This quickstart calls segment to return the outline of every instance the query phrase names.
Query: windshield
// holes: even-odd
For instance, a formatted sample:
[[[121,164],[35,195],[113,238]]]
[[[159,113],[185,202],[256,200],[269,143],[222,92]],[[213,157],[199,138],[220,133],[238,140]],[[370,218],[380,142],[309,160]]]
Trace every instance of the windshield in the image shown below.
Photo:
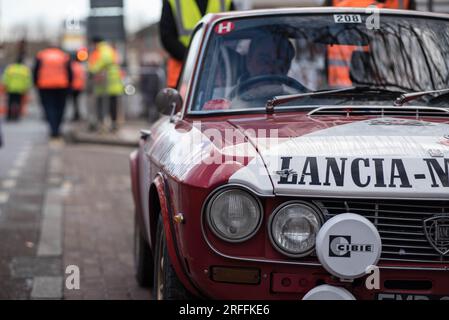
[[[449,87],[449,22],[444,20],[390,15],[380,15],[377,26],[368,23],[369,14],[311,14],[270,17],[251,17],[219,22],[214,29],[208,43],[200,73],[192,107],[192,112],[206,112],[212,110],[245,110],[264,109],[267,100],[277,96],[362,86],[373,90],[358,90],[339,91],[332,94],[312,95],[282,105],[282,107],[295,106],[334,105],[391,105],[398,96],[404,92],[444,89]]]

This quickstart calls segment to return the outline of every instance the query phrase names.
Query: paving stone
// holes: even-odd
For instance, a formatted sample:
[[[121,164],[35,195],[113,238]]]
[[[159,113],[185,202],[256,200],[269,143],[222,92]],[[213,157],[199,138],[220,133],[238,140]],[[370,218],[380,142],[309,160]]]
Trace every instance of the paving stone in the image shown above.
[[[83,299],[87,300],[106,299],[118,300],[129,299],[150,299],[150,290],[139,288],[134,277],[133,246],[133,206],[129,180],[128,156],[132,149],[119,148],[83,146],[77,145],[66,145],[63,151],[63,175],[65,181],[70,181],[70,187],[64,197],[64,263],[78,261],[81,273],[81,289],[76,293],[64,289],[64,298],[69,299]]]
[[[63,291],[62,289],[63,285],[63,281],[62,277],[35,277],[33,283],[33,288],[31,294],[31,299],[62,299],[63,295]]]
[[[45,258],[39,257],[15,257],[11,262],[10,266],[11,270],[11,276],[14,278],[27,278],[34,277],[53,276],[57,276],[61,275],[62,267],[61,263],[61,259],[56,257]]]
[[[32,278],[16,279],[12,279],[9,277],[4,277],[0,276],[0,300],[13,300],[11,299],[20,300],[30,299],[30,293],[32,288],[33,282]]]

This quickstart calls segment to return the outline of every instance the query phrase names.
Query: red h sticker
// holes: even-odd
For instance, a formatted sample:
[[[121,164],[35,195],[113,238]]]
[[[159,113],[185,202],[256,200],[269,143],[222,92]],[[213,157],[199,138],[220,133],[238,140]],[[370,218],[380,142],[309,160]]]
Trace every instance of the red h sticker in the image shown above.
[[[233,22],[227,21],[223,22],[222,22],[215,27],[215,32],[218,34],[222,35],[227,34],[233,31],[235,26]]]

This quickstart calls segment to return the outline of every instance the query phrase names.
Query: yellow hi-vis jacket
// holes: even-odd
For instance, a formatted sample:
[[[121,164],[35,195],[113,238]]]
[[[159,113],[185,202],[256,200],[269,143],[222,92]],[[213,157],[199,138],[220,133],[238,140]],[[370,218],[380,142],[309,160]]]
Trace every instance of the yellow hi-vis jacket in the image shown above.
[[[100,42],[94,52],[93,52],[89,61],[89,70],[94,76],[94,92],[98,95],[110,95],[114,96],[123,95],[124,89],[121,70],[118,61],[117,54],[113,47],[106,42]]]
[[[188,47],[190,43],[192,33],[197,23],[201,20],[202,16],[201,12],[195,0],[168,0],[176,23],[180,43],[181,42],[185,47]],[[175,87],[182,68],[182,62],[175,59],[169,59],[167,66],[167,85],[170,87]],[[207,5],[206,14],[211,13],[217,13],[231,10],[232,0],[209,0]]]
[[[202,15],[195,0],[169,0],[170,6],[177,25],[177,28],[180,42],[181,42],[187,47],[189,45],[192,33],[196,24],[202,19]],[[216,13],[228,11],[231,9],[232,0],[209,0],[208,5],[206,10],[206,14],[211,13]]]
[[[16,63],[10,65],[6,68],[4,72],[2,81],[6,89],[6,92],[10,93],[19,94],[24,94],[31,88],[32,84],[31,70],[27,66],[23,64]]]

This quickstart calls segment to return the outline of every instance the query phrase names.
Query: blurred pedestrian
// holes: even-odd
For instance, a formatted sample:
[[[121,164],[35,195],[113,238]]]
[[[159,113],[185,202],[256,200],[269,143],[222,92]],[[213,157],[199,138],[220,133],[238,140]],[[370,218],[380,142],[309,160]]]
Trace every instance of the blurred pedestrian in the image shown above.
[[[177,86],[178,79],[182,68],[182,64],[185,58],[193,30],[196,25],[206,13],[215,13],[233,10],[236,8],[231,0],[164,0],[160,22],[160,35],[163,46],[170,55],[170,59],[167,62],[167,86],[174,88]]]
[[[118,54],[114,48],[107,42],[99,38],[94,39],[95,49],[89,60],[89,72],[93,74],[94,89],[94,93],[96,97],[97,117],[97,123],[98,129],[102,130],[104,127],[104,119],[105,109],[108,109],[111,121],[111,125],[110,130],[113,132],[117,131],[118,127],[117,121],[118,113],[119,97],[124,94],[123,75],[119,63],[119,59]]]
[[[8,104],[7,121],[15,121],[19,120],[21,113],[22,106],[24,97],[32,85],[31,72],[29,68],[23,62],[23,56],[20,54],[16,62],[7,66],[3,74],[3,78],[2,79],[8,99]]]
[[[155,105],[156,94],[164,87],[164,81],[165,75],[162,66],[162,59],[157,53],[148,53],[143,56],[140,71],[140,91],[142,95],[143,109],[143,115],[150,123],[154,122],[159,118],[159,114]]]
[[[72,88],[71,95],[73,106],[73,114],[72,121],[80,121],[81,117],[79,105],[79,98],[82,92],[84,91],[86,83],[86,71],[84,66],[78,59],[76,53],[72,55],[72,60],[71,65],[73,77],[72,82]]]
[[[34,82],[39,91],[40,98],[50,129],[50,134],[52,138],[56,138],[60,137],[60,130],[64,115],[67,95],[71,87],[72,79],[72,70],[69,55],[55,46],[42,50],[37,54],[36,61],[33,71]]]

